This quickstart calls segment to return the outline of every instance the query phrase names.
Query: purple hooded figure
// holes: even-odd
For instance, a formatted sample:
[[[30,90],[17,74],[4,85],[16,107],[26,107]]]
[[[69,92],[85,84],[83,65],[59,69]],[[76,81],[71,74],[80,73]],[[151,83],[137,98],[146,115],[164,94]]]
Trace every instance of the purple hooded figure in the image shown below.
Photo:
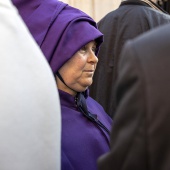
[[[62,170],[97,170],[97,159],[103,154],[109,151],[110,148],[109,143],[109,132],[112,124],[112,120],[105,112],[101,105],[91,98],[88,94],[88,88],[92,82],[93,76],[98,60],[96,56],[100,46],[103,41],[103,35],[97,28],[96,24],[93,19],[83,12],[60,1],[54,0],[12,0],[14,4],[18,9],[20,14],[28,27],[31,33],[43,52],[47,60],[50,65],[56,79],[56,83],[59,90],[62,118],[62,133],[61,164]]]

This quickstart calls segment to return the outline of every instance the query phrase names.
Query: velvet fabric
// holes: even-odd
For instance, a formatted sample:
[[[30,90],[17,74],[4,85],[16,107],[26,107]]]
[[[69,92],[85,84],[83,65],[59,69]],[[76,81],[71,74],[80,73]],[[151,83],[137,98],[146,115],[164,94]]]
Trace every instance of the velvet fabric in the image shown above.
[[[60,90],[59,91],[60,99],[61,103],[62,119],[62,150],[62,170],[97,170],[97,165],[96,160],[104,153],[108,152],[110,149],[109,140],[109,136],[107,132],[103,129],[97,126],[92,122],[87,119],[82,113],[80,113],[75,103],[75,98],[69,94]],[[107,115],[101,106],[94,100],[88,96],[86,99],[88,109],[91,113],[96,114],[99,120],[110,130],[112,122],[111,118]]]
[[[61,66],[69,59],[84,45],[93,40],[97,41],[98,48],[103,40],[103,36],[101,32],[96,29],[96,23],[88,15],[81,11],[68,5],[67,4],[57,0],[11,0],[17,8],[18,8],[19,12],[30,31],[45,55],[52,69],[53,73],[56,73]]]

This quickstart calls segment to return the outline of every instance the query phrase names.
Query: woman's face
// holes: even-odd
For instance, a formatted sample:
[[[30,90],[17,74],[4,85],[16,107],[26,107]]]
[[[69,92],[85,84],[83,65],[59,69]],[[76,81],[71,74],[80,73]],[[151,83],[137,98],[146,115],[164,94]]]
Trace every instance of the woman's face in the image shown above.
[[[84,91],[92,84],[94,72],[95,71],[98,60],[98,59],[95,54],[96,50],[96,45],[95,41],[91,41],[74,54],[72,58],[65,63],[59,70],[59,72],[63,79],[67,85],[67,86],[64,83],[63,84],[57,76],[57,84],[59,89],[64,91],[72,95],[76,95],[76,92],[82,92]],[[67,87],[68,85],[70,88]]]

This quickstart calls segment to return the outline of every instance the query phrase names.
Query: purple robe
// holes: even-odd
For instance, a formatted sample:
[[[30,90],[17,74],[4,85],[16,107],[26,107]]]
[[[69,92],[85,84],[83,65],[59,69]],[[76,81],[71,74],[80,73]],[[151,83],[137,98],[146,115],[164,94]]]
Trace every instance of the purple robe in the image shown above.
[[[83,114],[79,112],[76,106],[74,97],[67,93],[59,90],[60,99],[61,103],[62,121],[62,161],[61,165],[63,170],[97,170],[97,159],[103,154],[109,151],[109,135],[102,129],[97,126],[86,118]],[[102,107],[94,100],[88,96],[86,100],[88,109],[91,113],[97,114],[99,120],[110,130],[112,121],[110,117],[106,114]]]
[[[31,33],[44,54],[52,69],[53,73],[56,73],[64,63],[68,60],[83,46],[93,40],[97,40],[97,46],[96,53],[98,53],[99,47],[103,40],[103,35],[97,28],[96,22],[85,13],[62,2],[57,0],[12,0],[12,1],[19,11],[19,12]]]
[[[40,47],[51,67],[54,74],[61,68],[63,64],[69,60],[81,47],[94,40],[97,42],[97,46],[96,55],[103,40],[103,35],[97,28],[95,21],[83,12],[60,1],[54,0],[12,0],[18,9],[22,17],[36,41]],[[62,170],[93,170],[97,169],[97,158],[109,150],[109,135],[102,129],[85,117],[78,110],[75,103],[74,97],[66,93],[59,90],[61,103],[62,115]],[[91,98],[86,96],[87,98],[87,106],[90,112],[98,115],[98,119],[110,130],[112,121],[110,117],[106,114],[101,106]]]

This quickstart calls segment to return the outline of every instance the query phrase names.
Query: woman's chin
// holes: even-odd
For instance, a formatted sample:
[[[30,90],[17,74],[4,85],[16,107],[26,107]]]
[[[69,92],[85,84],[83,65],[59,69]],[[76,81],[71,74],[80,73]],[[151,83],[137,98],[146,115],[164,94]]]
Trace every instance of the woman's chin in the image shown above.
[[[85,86],[79,88],[78,87],[77,92],[83,92],[87,90],[89,86],[87,86],[83,87]]]
[[[92,84],[92,80],[88,81],[82,83],[80,83],[73,89],[76,90],[78,92],[83,92],[88,89],[88,87]]]

